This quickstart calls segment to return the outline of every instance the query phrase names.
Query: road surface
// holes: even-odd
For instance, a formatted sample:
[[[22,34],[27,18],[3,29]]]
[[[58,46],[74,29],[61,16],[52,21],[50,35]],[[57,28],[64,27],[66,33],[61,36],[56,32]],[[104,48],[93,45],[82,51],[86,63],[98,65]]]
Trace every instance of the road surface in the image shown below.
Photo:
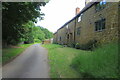
[[[21,54],[12,61],[9,63],[3,66],[2,71],[2,77],[5,78],[49,78],[49,68],[47,56],[47,52],[45,48],[44,50],[44,48],[39,45],[41,44],[35,44],[33,45],[28,48]]]

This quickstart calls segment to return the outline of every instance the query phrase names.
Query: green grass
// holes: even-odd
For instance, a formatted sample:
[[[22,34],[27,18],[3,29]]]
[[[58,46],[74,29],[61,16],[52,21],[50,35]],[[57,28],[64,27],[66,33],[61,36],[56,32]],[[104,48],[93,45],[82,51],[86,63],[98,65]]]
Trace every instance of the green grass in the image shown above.
[[[42,46],[48,49],[48,53],[50,68],[50,74],[51,78],[118,78],[119,74],[117,67],[118,67],[118,47],[117,43],[112,43],[101,46],[93,51],[87,51],[75,49],[74,48],[62,47],[61,45],[51,44],[46,44]]]
[[[46,48],[47,48],[49,52],[48,53],[50,68],[50,74],[51,78],[79,78],[80,76],[80,74],[75,71],[71,66],[72,59],[79,53],[79,50],[73,48],[63,47],[61,45],[51,44],[46,44],[42,46]],[[83,50],[82,52],[84,52]]]
[[[2,64],[4,64],[12,59],[21,53],[28,47],[33,44],[21,44],[23,45],[18,45],[16,46],[21,48],[3,48],[2,51]]]
[[[89,52],[82,53],[80,52],[78,56],[74,58],[72,63],[73,67],[77,72],[81,73],[83,77],[101,78],[118,78],[120,73],[118,71],[118,44],[116,43],[109,43],[111,44],[107,44],[100,47],[96,49],[92,52],[88,53]]]

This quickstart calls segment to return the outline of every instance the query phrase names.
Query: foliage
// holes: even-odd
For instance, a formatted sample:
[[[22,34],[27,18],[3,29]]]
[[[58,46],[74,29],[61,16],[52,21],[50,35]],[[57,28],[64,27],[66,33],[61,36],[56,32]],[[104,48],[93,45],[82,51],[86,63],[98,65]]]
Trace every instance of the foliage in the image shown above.
[[[42,14],[43,16],[44,14],[40,12],[40,6],[44,5],[43,6],[47,3],[43,2],[3,2],[2,5],[2,24],[3,28],[2,26],[3,31],[2,29],[3,33],[3,41],[7,43],[8,44],[16,44],[20,42],[21,42],[21,38],[24,36],[23,32],[24,30],[23,29],[25,28],[21,27],[24,23],[25,24],[29,22],[29,21],[36,22],[36,18],[42,18]],[[33,39],[32,36],[31,39]],[[30,32],[30,29],[29,30]]]
[[[34,39],[34,43],[40,43],[42,42],[38,39]]]
[[[92,50],[98,46],[98,44],[96,40],[90,40],[88,43],[84,44],[82,44],[76,43],[75,48],[77,49],[88,50]]]
[[[26,40],[26,43],[30,43],[34,42],[34,39],[36,43],[36,41],[39,42],[40,42],[46,39],[48,39],[52,37],[52,32],[49,31],[45,28],[39,26],[35,26],[33,22],[31,21],[27,22],[29,23],[23,25],[23,29],[24,27],[23,31],[23,35],[24,37],[23,38],[25,42]],[[46,34],[45,35],[45,33],[46,33]]]
[[[80,50],[72,48],[64,47],[60,45],[52,44],[46,44],[42,46],[45,47],[48,49],[49,63],[51,67],[50,70],[50,76],[53,78],[98,78],[118,78],[120,74],[118,67],[120,64],[118,64],[118,45],[115,41],[114,43],[105,44],[97,48],[93,51],[88,51]]]
[[[43,31],[45,35],[45,39],[49,39],[53,37],[53,33],[49,31],[48,30],[48,29],[41,27],[40,27],[42,31]]]
[[[42,31],[40,27],[34,27],[33,29],[34,33],[33,31],[34,37],[34,39],[39,39],[41,41],[45,39],[45,36],[44,31]]]
[[[22,33],[23,37],[22,35],[22,40],[26,42],[27,43],[33,43],[34,42],[34,38],[33,34],[34,36],[33,31],[33,27],[35,27],[34,23],[31,21],[29,21],[29,22],[21,26],[22,27],[23,27]]]
[[[93,51],[89,52],[79,52],[79,56],[78,54],[74,59],[72,63],[72,67],[78,72],[82,74],[83,78],[118,78],[120,74],[118,71],[118,45],[115,41],[114,43],[110,43],[105,45],[102,45],[102,46],[98,48]]]

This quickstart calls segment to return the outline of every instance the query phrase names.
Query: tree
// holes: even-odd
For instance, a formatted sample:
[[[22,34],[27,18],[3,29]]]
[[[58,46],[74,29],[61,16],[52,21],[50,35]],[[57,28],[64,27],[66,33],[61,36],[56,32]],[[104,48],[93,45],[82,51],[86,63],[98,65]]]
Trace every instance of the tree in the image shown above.
[[[39,39],[41,41],[45,39],[45,35],[43,31],[42,32],[41,28],[36,26],[37,27],[33,27],[34,33],[34,39]]]
[[[30,43],[34,42],[34,33],[33,35],[34,32],[33,27],[35,27],[34,23],[31,21],[30,21],[27,23],[22,25],[22,31],[21,29],[22,35],[22,41],[27,41],[25,42]]]
[[[39,42],[45,40],[46,39],[50,39],[52,36],[54,34],[47,29],[39,26],[35,26],[35,24],[31,21],[29,21],[29,22],[23,25],[22,24],[23,30],[21,30],[22,32],[22,36],[23,34],[22,40],[26,42],[27,43],[31,43],[35,41]]]
[[[53,37],[53,33],[48,30],[48,29],[41,27],[40,27],[42,31],[43,31],[45,35],[45,39],[49,39]]]
[[[40,39],[38,40],[42,41],[46,39],[49,39],[53,37],[53,33],[51,32],[47,29],[39,26],[37,26],[33,27],[34,40],[35,39]]]
[[[4,42],[6,42],[8,44],[15,44],[19,43],[21,39],[24,35],[23,34],[24,28],[22,27],[21,26],[26,23],[30,21],[36,22],[36,18],[42,18],[42,17],[44,14],[40,12],[40,6],[44,5],[43,6],[47,3],[43,2],[3,2],[2,5],[2,27],[3,35],[2,33],[3,38],[2,38]]]

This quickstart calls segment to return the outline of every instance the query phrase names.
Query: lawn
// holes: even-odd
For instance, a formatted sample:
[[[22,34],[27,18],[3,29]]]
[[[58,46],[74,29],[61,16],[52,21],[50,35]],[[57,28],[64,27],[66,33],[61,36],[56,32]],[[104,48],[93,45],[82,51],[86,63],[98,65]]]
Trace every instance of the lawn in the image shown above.
[[[42,46],[48,49],[48,53],[50,68],[50,74],[51,78],[117,78],[119,77],[118,66],[118,47],[117,43],[110,43],[112,44],[107,44],[95,49],[94,51],[86,51],[72,48],[66,47],[60,46],[62,45],[52,44],[45,44]]]
[[[50,67],[50,76],[53,78],[78,78],[82,76],[72,68],[71,65],[72,60],[75,56],[79,54],[80,50],[74,49],[75,48],[62,47],[61,45],[51,44],[45,44],[47,45],[43,45],[43,47],[47,48],[49,52],[48,54]],[[81,52],[85,52],[83,51],[81,50]]]
[[[22,45],[18,45],[14,47],[10,48],[3,48],[2,51],[2,64],[4,64],[11,60],[21,53],[28,47],[33,44],[20,44]]]

